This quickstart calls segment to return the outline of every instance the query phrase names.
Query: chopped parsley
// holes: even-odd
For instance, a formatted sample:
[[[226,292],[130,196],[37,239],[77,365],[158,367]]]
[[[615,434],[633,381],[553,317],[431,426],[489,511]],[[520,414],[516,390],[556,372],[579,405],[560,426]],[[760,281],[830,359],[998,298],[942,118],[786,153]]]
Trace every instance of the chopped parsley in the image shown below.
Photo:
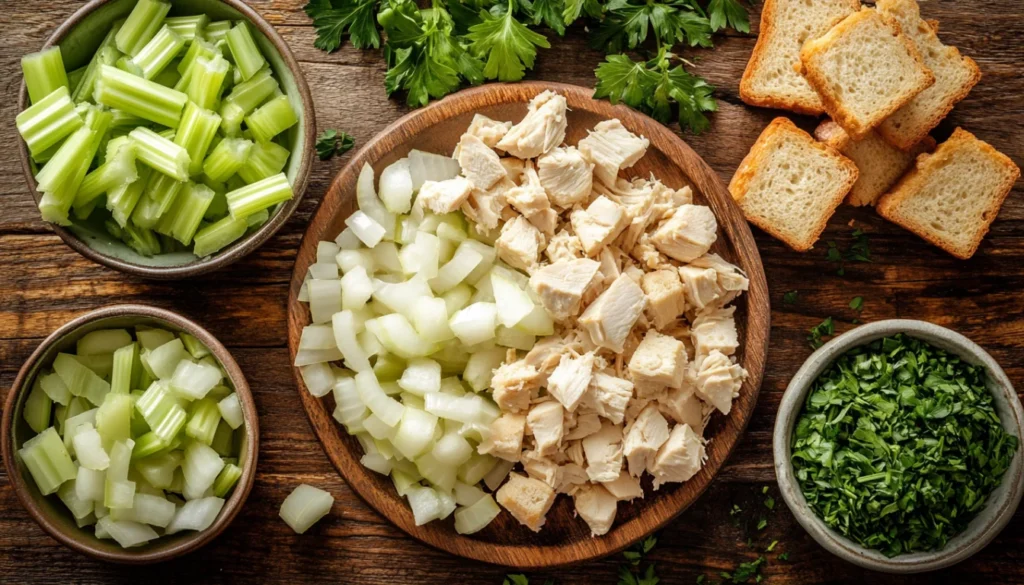
[[[798,301],[799,295],[798,291],[794,290],[793,291],[789,291],[784,294],[783,298],[783,302],[788,305],[793,305]]]
[[[777,555],[777,559],[783,561],[788,561],[789,559],[789,552],[784,552]]]
[[[841,251],[835,241],[831,241],[827,242],[826,259],[830,262],[839,264],[837,270],[837,274],[841,276],[845,275],[845,264],[848,262],[872,262],[868,235],[859,229],[855,229],[852,234],[854,240],[846,251]]]
[[[333,129],[326,129],[317,137],[316,146],[316,150],[320,160],[327,160],[338,154],[342,154],[351,149],[354,145],[354,138],[345,132],[340,132]]]
[[[763,517],[761,517],[758,522],[757,526],[757,530],[760,531],[764,529],[767,525],[767,519]]]
[[[830,336],[834,334],[834,323],[832,317],[830,316],[814,327],[809,330],[808,341],[811,347],[814,349],[820,348],[823,344],[823,336]]]
[[[653,563],[648,565],[644,571],[640,569],[641,562],[657,543],[656,535],[651,535],[639,542],[629,549],[622,553],[629,563],[621,565],[618,570],[618,585],[657,585],[661,579],[655,574],[655,567]]]
[[[857,296],[850,301],[849,306],[852,309],[859,312],[863,310],[863,297]]]

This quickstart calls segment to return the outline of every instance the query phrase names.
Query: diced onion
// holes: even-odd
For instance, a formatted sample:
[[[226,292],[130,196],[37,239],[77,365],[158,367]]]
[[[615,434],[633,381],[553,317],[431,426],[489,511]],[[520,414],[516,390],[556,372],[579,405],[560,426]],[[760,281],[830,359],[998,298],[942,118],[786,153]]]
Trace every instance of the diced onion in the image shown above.
[[[280,516],[297,534],[303,534],[314,524],[329,513],[334,503],[334,498],[326,491],[304,484],[300,484],[289,495],[282,504],[280,510]]]
[[[185,530],[201,531],[210,527],[223,507],[225,500],[217,497],[205,497],[188,501],[178,508],[166,529],[164,534],[173,534]]]
[[[308,391],[315,397],[321,397],[326,395],[332,391],[335,381],[335,376],[329,365],[325,363],[321,363],[300,367],[300,373]]]
[[[386,232],[385,228],[366,213],[360,210],[353,213],[350,217],[346,219],[345,223],[359,239],[362,243],[371,248],[377,244],[385,236]]]
[[[533,312],[535,305],[526,292],[516,283],[500,272],[492,270],[490,278],[493,292],[498,310],[497,318],[499,323],[506,327],[514,327],[528,315]]]
[[[381,173],[379,180],[379,195],[385,207],[389,212],[397,214],[409,212],[412,206],[413,184],[408,158],[403,158],[385,168]]]
[[[460,534],[472,534],[478,532],[484,528],[500,514],[501,510],[493,498],[490,494],[485,494],[471,505],[456,510],[455,515],[455,529]]]
[[[404,411],[404,407],[401,403],[386,395],[381,388],[372,370],[366,370],[356,374],[355,379],[356,385],[361,401],[371,412],[389,426],[394,427],[402,418]]]
[[[493,303],[481,303],[473,304],[455,313],[451,318],[449,324],[452,330],[462,343],[468,346],[477,344],[494,338],[497,318],[497,306]]]

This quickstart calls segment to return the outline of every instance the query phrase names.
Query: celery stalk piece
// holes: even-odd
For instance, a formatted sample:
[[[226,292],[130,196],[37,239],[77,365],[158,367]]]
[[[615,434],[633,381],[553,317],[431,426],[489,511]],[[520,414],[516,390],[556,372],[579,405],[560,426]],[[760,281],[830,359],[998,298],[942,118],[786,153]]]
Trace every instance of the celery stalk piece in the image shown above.
[[[49,397],[53,403],[66,406],[70,403],[72,395],[67,387],[56,373],[51,372],[47,374],[40,376],[39,381],[41,388]]]
[[[157,0],[139,0],[115,36],[115,42],[118,49],[123,53],[133,56],[137,55],[148,42],[156,35],[171,7],[170,3]]]
[[[99,406],[103,401],[105,396],[110,390],[110,385],[89,368],[81,364],[74,356],[64,353],[59,353],[55,359],[53,365],[55,371],[73,395],[83,397],[93,404]]]
[[[220,116],[214,112],[200,107],[190,101],[186,104],[174,142],[186,150],[190,159],[189,174],[195,176],[203,171],[203,162],[221,122]]]
[[[196,37],[202,38],[202,35],[209,21],[209,17],[205,14],[170,17],[165,18],[163,24],[172,30],[177,34],[189,45]]]
[[[167,450],[170,444],[154,432],[150,431],[138,437],[133,448],[132,455],[132,460],[145,459]]]
[[[164,87],[175,89],[182,76],[177,71],[176,67],[177,61],[172,60],[163,70],[152,78],[152,81]]]
[[[69,96],[74,93],[84,77],[89,65],[85,65],[67,73],[69,85]]]
[[[150,229],[144,228],[128,223],[123,227],[124,233],[124,240],[127,245],[142,256],[149,257],[161,253],[162,249],[159,240],[154,232]]]
[[[297,534],[303,534],[314,524],[329,513],[334,503],[334,498],[326,491],[304,484],[300,484],[289,495],[282,504],[280,510],[280,516]]]
[[[74,479],[77,474],[77,470],[68,452],[56,431],[52,426],[25,442],[18,452],[19,457],[28,469],[42,495],[48,495],[57,491],[64,482]]]
[[[150,81],[166,68],[169,63],[179,55],[185,44],[184,39],[168,26],[162,26],[147,44],[140,49],[138,53],[131,58],[132,64],[139,69],[141,76]]]
[[[62,86],[51,93],[16,116],[16,127],[28,146],[34,159],[57,144],[71,133],[82,127],[83,120],[77,112],[66,88]]]
[[[67,416],[65,423],[63,442],[70,454],[74,455],[74,445],[73,440],[79,430],[83,428],[86,423],[94,427],[96,413],[99,411],[95,408],[76,414]]]
[[[135,115],[160,125],[174,128],[178,126],[183,109],[188,97],[183,93],[131,74],[108,65],[100,65],[100,72],[95,91],[95,98],[97,103]]]
[[[133,461],[133,468],[148,482],[153,486],[159,489],[165,489],[169,488],[173,480],[174,472],[180,465],[182,458],[180,452],[171,452],[150,457],[137,461]]]
[[[137,360],[138,348],[137,344],[132,343],[118,349],[114,352],[113,363],[113,369],[111,379],[111,393],[122,394],[128,395],[130,391],[134,365]]]
[[[102,438],[98,431],[88,422],[79,427],[73,439],[75,455],[80,466],[91,470],[100,471],[106,470],[110,464],[110,459],[104,447]]]
[[[128,393],[120,394],[111,392],[107,394],[96,415],[96,430],[102,438],[104,447],[109,448],[117,442],[129,440],[131,436],[130,432],[133,401]]]
[[[97,535],[104,534],[116,541],[123,548],[130,548],[142,545],[159,537],[158,533],[150,526],[137,522],[126,520],[118,521],[109,516],[98,519],[96,529]]]
[[[234,464],[226,464],[218,476],[213,485],[213,493],[215,497],[224,498],[231,490],[241,477],[242,473],[241,468]]]
[[[120,110],[112,109],[110,112],[112,116],[111,129],[119,129],[129,128],[129,130],[121,130],[127,135],[131,128],[148,125],[149,121],[135,115]]]
[[[140,524],[164,528],[169,524],[176,512],[176,507],[174,503],[166,499],[161,495],[141,493],[135,493],[132,507],[125,510],[111,511],[111,517],[118,521],[132,521]]]
[[[186,435],[205,445],[211,445],[221,419],[218,403],[206,397],[193,403],[190,417],[185,430]]]
[[[42,386],[41,379],[37,377],[28,396],[25,401],[23,408],[23,418],[34,432],[39,433],[49,427],[52,411],[52,400]]]
[[[183,359],[177,363],[170,381],[171,387],[177,395],[190,400],[201,400],[216,386],[223,380],[223,374],[218,366],[200,362],[193,362],[187,359]]]
[[[214,196],[214,192],[208,187],[202,184],[188,183],[176,199],[173,205],[163,216],[155,229],[159,233],[172,237],[183,245],[190,245],[202,219]]]
[[[247,183],[253,183],[282,172],[290,156],[289,150],[273,142],[256,142],[253,147],[245,163],[238,171],[237,175]]]
[[[282,132],[293,126],[299,121],[289,99],[285,94],[272,99],[245,117],[245,123],[255,139],[261,142],[268,142]]]
[[[200,341],[195,337],[187,333],[182,332],[177,335],[181,340],[186,351],[195,359],[200,359],[212,354],[211,353],[208,348]]]
[[[84,125],[69,136],[54,155],[40,170],[35,177],[38,184],[37,190],[46,193],[52,193],[73,182],[80,162],[86,159],[95,136],[95,131]],[[77,184],[74,189],[77,193]]]
[[[159,172],[172,178],[177,181],[187,181],[189,177],[189,169],[191,161],[188,151],[183,147],[163,137],[149,129],[140,127],[130,132],[129,136],[134,144],[138,160]]]
[[[78,469],[75,484],[76,495],[81,501],[102,502],[105,482],[105,472],[91,469],[80,465]],[[109,465],[109,456],[108,458],[108,467]]]
[[[209,22],[204,31],[204,37],[207,41],[216,42],[226,39],[226,35],[232,29],[232,22],[228,20]]]
[[[246,116],[266,101],[276,93],[280,92],[280,86],[269,67],[261,70],[249,79],[234,86],[227,96],[223,100],[224,104],[235,104]]]
[[[211,526],[224,506],[225,500],[218,497],[204,497],[187,501],[183,506],[179,507],[171,521],[166,527],[165,534],[170,535],[184,530],[201,531],[205,530]]]
[[[189,357],[180,339],[172,336],[170,340],[163,344],[147,352],[143,352],[142,357],[143,363],[145,363],[158,379],[165,380],[171,378],[175,372],[177,367],[182,360],[188,360]]]
[[[146,350],[153,350],[165,344],[174,340],[176,336],[171,332],[163,329],[155,328],[142,328],[140,327],[136,329],[136,336],[141,347]]]
[[[155,434],[166,443],[170,443],[186,424],[187,414],[162,382],[154,382],[135,403],[136,410],[140,413]]]
[[[130,467],[130,460],[131,452],[134,446],[134,441],[128,440],[116,442],[111,448],[109,452],[110,464],[107,470],[106,478],[108,482],[115,481],[123,481],[127,480]],[[106,504],[109,508],[109,504]]]
[[[186,93],[191,101],[200,107],[207,109],[214,109],[220,100],[225,80],[230,68],[228,61],[218,53],[211,58],[201,56],[197,57],[191,69],[191,75]]]
[[[153,171],[141,197],[131,215],[131,222],[138,228],[149,230],[156,226],[160,219],[171,207],[186,184],[160,172]],[[159,252],[159,245],[156,250]]]
[[[115,67],[123,71],[139,77],[143,77],[143,72],[141,68],[135,64],[133,60],[127,55],[121,55],[114,64]]]
[[[206,257],[224,248],[245,234],[247,223],[245,219],[235,219],[229,215],[200,229],[194,237],[194,254],[199,257]]]
[[[184,76],[188,75],[188,72],[199,57],[203,57],[210,59],[217,55],[221,55],[221,51],[218,48],[215,43],[200,39],[192,43],[177,66],[177,71]]]
[[[60,46],[56,46],[26,55],[22,58],[21,62],[25,83],[29,94],[30,102],[34,104],[42,100],[59,88],[69,89],[69,83],[63,61]]]
[[[222,420],[218,425],[210,445],[218,454],[225,458],[235,454],[234,443],[234,434],[230,426]]]
[[[95,82],[98,77],[100,64],[113,65],[121,53],[116,48],[116,36],[126,19],[119,19],[113,23],[87,65],[81,80],[72,90],[72,98],[76,103],[88,100],[92,98]]]
[[[484,528],[495,518],[500,514],[501,509],[495,502],[493,498],[490,494],[485,494],[471,505],[463,507],[455,512],[455,525],[456,531],[460,534],[472,534]]]
[[[266,65],[266,61],[259,49],[246,22],[240,20],[226,35],[227,46],[240,73],[243,80],[249,80]]]
[[[251,141],[239,138],[224,138],[209,154],[203,164],[203,172],[210,180],[220,183],[233,176],[246,162],[254,145]]]
[[[75,197],[73,205],[76,211],[92,202],[101,195],[118,187],[126,186],[136,181],[139,177],[136,165],[136,146],[129,140],[117,150],[116,154],[90,173],[86,175]]]
[[[232,429],[239,429],[244,423],[244,418],[238,395],[233,393],[222,399],[218,404],[218,408],[222,418]]]
[[[185,449],[184,462],[182,468],[185,480],[185,493],[186,499],[197,499],[188,497],[191,494],[195,494],[199,497],[212,486],[225,464],[219,455],[212,448],[197,441],[190,441]]]
[[[80,357],[84,356],[113,354],[117,350],[133,342],[131,335],[126,329],[101,329],[87,333],[76,341],[76,354]]]
[[[237,219],[244,218],[258,211],[269,208],[293,197],[293,192],[285,173],[280,173],[244,187],[227,193],[226,195],[230,216]]]

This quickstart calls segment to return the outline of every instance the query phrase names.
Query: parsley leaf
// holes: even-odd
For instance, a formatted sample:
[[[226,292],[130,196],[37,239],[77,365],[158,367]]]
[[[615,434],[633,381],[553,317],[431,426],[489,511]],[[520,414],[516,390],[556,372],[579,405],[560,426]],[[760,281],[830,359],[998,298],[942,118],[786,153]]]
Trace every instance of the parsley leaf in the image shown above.
[[[523,574],[507,574],[503,582],[503,585],[529,585],[529,579]]]
[[[764,506],[770,510],[773,510],[775,505],[775,501],[773,497],[769,496],[765,498],[764,502]]]
[[[531,3],[526,0],[520,0],[521,3],[527,10],[532,17],[532,25],[538,25],[543,24],[554,31],[560,36],[564,35],[566,24],[563,19],[563,13],[565,9],[565,0],[535,0]]]
[[[469,51],[478,58],[486,58],[483,74],[485,78],[503,81],[518,81],[522,79],[526,68],[533,68],[538,47],[550,49],[550,44],[544,36],[532,30],[514,18],[514,0],[509,0],[509,7],[503,14],[496,16],[486,11],[480,11],[481,22],[469,28],[466,38],[469,42]]]
[[[834,334],[834,324],[831,315],[819,324],[809,330],[808,341],[813,349],[818,349],[823,345],[822,336],[830,336]]]
[[[760,556],[754,561],[748,562],[740,564],[727,578],[733,583],[746,583],[752,578],[760,577],[759,573],[761,566],[767,562],[765,556]]]
[[[724,28],[729,27],[739,32],[746,33],[750,33],[750,27],[748,14],[746,9],[742,6],[738,0],[711,0],[708,5],[708,11],[711,31],[716,32]]]
[[[569,25],[579,19],[585,12],[590,18],[599,19],[602,17],[604,8],[600,5],[599,0],[565,0],[565,6],[562,14],[564,24]]]
[[[317,36],[314,47],[331,53],[341,46],[344,34],[348,34],[351,44],[357,48],[379,48],[381,39],[375,22],[377,0],[312,0],[303,7],[307,15],[312,19]]]
[[[857,296],[850,301],[849,306],[852,309],[859,312],[863,310],[863,297]]]
[[[778,560],[784,561],[788,561],[789,559],[789,552],[785,552],[781,553],[777,556]]]
[[[791,305],[795,304],[798,300],[799,296],[799,292],[795,290],[784,293],[783,300],[784,304]]]
[[[767,525],[767,521],[768,520],[763,517],[761,517],[758,522],[757,526],[757,530],[759,531],[764,529]]]
[[[765,552],[772,552],[778,544],[780,542],[777,540],[773,540],[768,546],[765,550]]]
[[[354,138],[345,132],[339,132],[333,129],[325,129],[317,138],[316,147],[316,151],[320,160],[327,160],[338,154],[342,154],[351,149],[354,145]]]

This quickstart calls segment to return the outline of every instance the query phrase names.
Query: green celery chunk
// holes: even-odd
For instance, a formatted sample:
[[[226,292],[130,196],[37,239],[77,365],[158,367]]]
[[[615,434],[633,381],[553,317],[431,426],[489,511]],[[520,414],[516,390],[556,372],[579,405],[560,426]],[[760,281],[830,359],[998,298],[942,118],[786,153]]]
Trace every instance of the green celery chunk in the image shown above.
[[[193,41],[176,67],[178,71],[183,77],[190,76],[189,72],[192,68],[193,64],[201,57],[211,59],[217,55],[223,55],[214,43],[203,40]]]
[[[209,182],[203,182],[214,190],[214,198],[204,215],[204,221],[210,222],[219,220],[227,214],[227,204],[225,196],[226,190],[223,185],[217,185],[211,181]],[[210,186],[212,182],[214,186]]]
[[[164,19],[164,25],[172,30],[177,34],[189,45],[196,37],[202,38],[202,35],[209,21],[209,17],[205,14],[170,17]]]
[[[116,35],[115,40],[117,48],[123,53],[133,56],[137,55],[148,42],[156,35],[171,7],[170,3],[157,0],[139,0]]]
[[[200,258],[208,256],[224,248],[245,234],[247,227],[246,219],[235,219],[229,215],[216,222],[199,229],[194,238],[194,254]]]
[[[128,127],[133,128],[139,126],[144,126],[149,124],[149,121],[133,114],[114,109],[110,110],[112,116],[111,129]]]
[[[82,127],[84,121],[75,109],[67,88],[62,86],[16,116],[16,127],[28,146],[32,157],[36,158],[72,133]]]
[[[151,229],[156,226],[163,214],[172,206],[174,201],[186,184],[162,173],[153,171],[143,194],[131,215],[131,220],[138,228]]]
[[[225,40],[228,33],[232,27],[232,22],[228,20],[221,21],[216,21],[208,23],[204,31],[204,37],[207,41],[214,42]]]
[[[142,328],[141,326],[136,329],[136,336],[143,349],[148,350],[154,350],[174,340],[176,336],[173,332],[157,328]]]
[[[231,91],[224,99],[224,104],[234,104],[241,108],[243,116],[250,113],[281,90],[269,67],[261,70],[251,78],[234,86]]]
[[[182,332],[177,335],[181,340],[185,348],[194,359],[200,359],[212,354],[207,347],[193,335],[183,332]]]
[[[238,466],[232,463],[227,463],[217,477],[213,485],[213,492],[215,497],[223,498],[228,494],[241,477],[242,471]]]
[[[134,342],[116,350],[113,355],[113,367],[111,379],[111,393],[122,394],[129,394],[131,389],[131,384],[133,377],[133,368],[138,358],[138,345]]]
[[[174,128],[178,126],[183,109],[188,98],[184,93],[136,76],[108,65],[101,65],[99,77],[96,85],[95,96],[97,103],[135,115],[160,125]]]
[[[107,192],[106,205],[117,225],[124,228],[135,207],[140,199],[153,172],[148,166],[137,166],[138,177],[135,181],[115,188]]]
[[[141,68],[135,64],[131,57],[122,54],[113,65],[118,69],[139,77],[143,77],[143,72]]]
[[[57,494],[59,498],[77,520],[82,520],[93,514],[93,502],[89,500],[83,500],[78,497],[76,491],[77,476],[76,480],[66,482],[58,489]],[[79,523],[79,527],[84,526]]]
[[[110,385],[93,371],[77,360],[73,355],[65,353],[59,353],[52,364],[55,371],[67,387],[72,395],[84,397],[93,404],[98,406],[102,403],[106,395],[110,390]]]
[[[248,216],[246,219],[248,229],[254,229],[264,224],[269,218],[269,212],[266,208]]]
[[[112,354],[118,349],[133,342],[131,335],[126,329],[99,329],[87,333],[77,340],[76,345],[76,352],[79,357],[90,355],[101,355]]]
[[[128,246],[141,255],[148,257],[161,253],[162,249],[157,234],[150,229],[139,227],[132,223],[128,223],[123,227],[124,233],[124,241]]]
[[[200,107],[190,101],[185,107],[180,125],[175,137],[174,142],[185,149],[190,159],[189,174],[193,176],[202,173],[203,162],[214,138],[221,121],[220,116],[214,112]]]
[[[69,404],[72,396],[70,392],[57,373],[51,372],[44,375],[40,376],[40,383],[42,388],[53,402],[65,406]]]
[[[273,142],[256,142],[253,146],[245,163],[237,172],[238,176],[247,183],[254,183],[279,173],[284,169],[290,155],[289,150]]]
[[[21,62],[25,82],[31,103],[34,104],[42,100],[59,88],[69,89],[69,83],[63,61],[60,46],[55,46],[23,56]]]
[[[210,445],[217,453],[223,457],[232,455],[234,450],[233,430],[229,424],[222,419],[217,426],[214,436]]]
[[[140,128],[130,131],[129,136],[135,145],[136,155],[139,161],[149,166],[155,170],[180,182],[188,180],[191,160],[188,151],[180,145],[147,128]]]
[[[180,361],[190,359],[181,340],[173,336],[170,340],[156,348],[143,352],[142,358],[143,363],[147,365],[157,378],[164,380],[171,379]]]
[[[245,119],[245,123],[255,139],[261,142],[268,142],[282,132],[293,126],[298,122],[298,118],[287,96],[281,95],[271,100],[248,115]]]
[[[91,354],[79,353],[73,356],[74,359],[91,370],[98,376],[105,379],[109,377],[112,372],[113,364],[113,352],[103,353]]]
[[[39,171],[35,176],[38,186],[38,190],[44,192],[55,192],[63,186],[73,181],[78,170],[79,164],[88,154],[96,132],[87,126],[83,126],[70,135],[53,156]],[[76,193],[79,186],[75,186]]]
[[[96,422],[95,426],[103,441],[104,448],[109,450],[116,442],[130,440],[130,428],[133,402],[131,397],[128,393],[120,394],[111,392],[106,395],[96,414]]]
[[[140,70],[141,76],[150,81],[166,68],[169,63],[179,55],[185,44],[184,39],[169,27],[163,25],[157,33],[135,56],[131,58],[131,62]]]
[[[156,433],[151,431],[142,435],[136,441],[132,453],[132,460],[145,459],[164,452],[168,448],[169,443]]]
[[[174,452],[155,455],[135,460],[133,450],[133,466],[151,486],[160,489],[169,489],[173,480],[175,470],[179,468],[182,460],[182,454]],[[138,442],[142,441],[141,437]]]
[[[155,228],[157,232],[172,237],[185,246],[190,244],[206,211],[214,197],[214,191],[203,184],[189,183],[181,192],[170,209],[164,215]]]
[[[69,96],[73,94],[83,79],[88,68],[88,64],[67,73],[69,84]]]
[[[208,398],[204,398],[193,403],[190,418],[185,428],[186,435],[206,445],[211,445],[221,419],[221,415],[216,402]]]
[[[109,31],[92,57],[81,80],[72,93],[72,99],[77,103],[92,99],[96,81],[98,78],[100,65],[114,65],[120,54],[115,45],[115,37],[125,20],[123,19],[114,22]]]
[[[104,505],[108,508],[132,508],[136,487],[135,483],[127,479],[131,461],[131,456],[134,445],[133,440],[129,439],[124,441],[118,441],[111,447],[109,456],[110,464],[106,471],[104,498]]]
[[[188,87],[186,92],[190,100],[200,107],[207,109],[212,109],[216,107],[221,97],[225,79],[231,67],[227,60],[218,53],[211,58],[201,56],[197,58],[192,66]]]
[[[242,219],[259,211],[293,198],[292,188],[283,172],[270,177],[236,190],[228,192],[225,196],[228,203],[230,216],[237,219]]]
[[[25,442],[17,454],[28,469],[41,493],[45,496],[56,492],[64,482],[74,479],[77,475],[77,469],[57,432],[52,426]]]
[[[181,79],[181,74],[177,72],[174,61],[170,65],[164,68],[162,71],[152,78],[152,81],[162,86],[176,89],[176,86]]]
[[[91,163],[96,154],[112,120],[111,113],[96,106],[86,104],[81,106],[85,114],[84,126],[69,137],[36,176],[39,183],[38,189],[44,193],[40,201],[39,206],[43,220],[68,226],[68,212]],[[79,134],[86,130],[92,131],[89,135]]]
[[[136,148],[131,141],[126,140],[117,150],[115,155],[90,173],[86,175],[75,197],[73,205],[77,211],[81,207],[93,202],[99,196],[118,187],[126,186],[136,181],[139,176],[136,166]]]
[[[203,172],[211,180],[215,182],[222,182],[227,180],[239,170],[245,163],[251,151],[253,145],[251,141],[239,138],[224,138],[211,152],[203,163]]]
[[[24,402],[22,414],[23,418],[32,430],[38,434],[50,426],[50,422],[52,411],[52,400],[42,387],[40,378],[37,377],[28,396]]]
[[[137,409],[154,433],[166,443],[171,443],[187,422],[187,414],[164,384],[160,382],[154,382],[135,403]]]
[[[228,48],[240,73],[243,80],[248,80],[266,65],[266,61],[255,42],[248,24],[240,20],[226,35]]]

